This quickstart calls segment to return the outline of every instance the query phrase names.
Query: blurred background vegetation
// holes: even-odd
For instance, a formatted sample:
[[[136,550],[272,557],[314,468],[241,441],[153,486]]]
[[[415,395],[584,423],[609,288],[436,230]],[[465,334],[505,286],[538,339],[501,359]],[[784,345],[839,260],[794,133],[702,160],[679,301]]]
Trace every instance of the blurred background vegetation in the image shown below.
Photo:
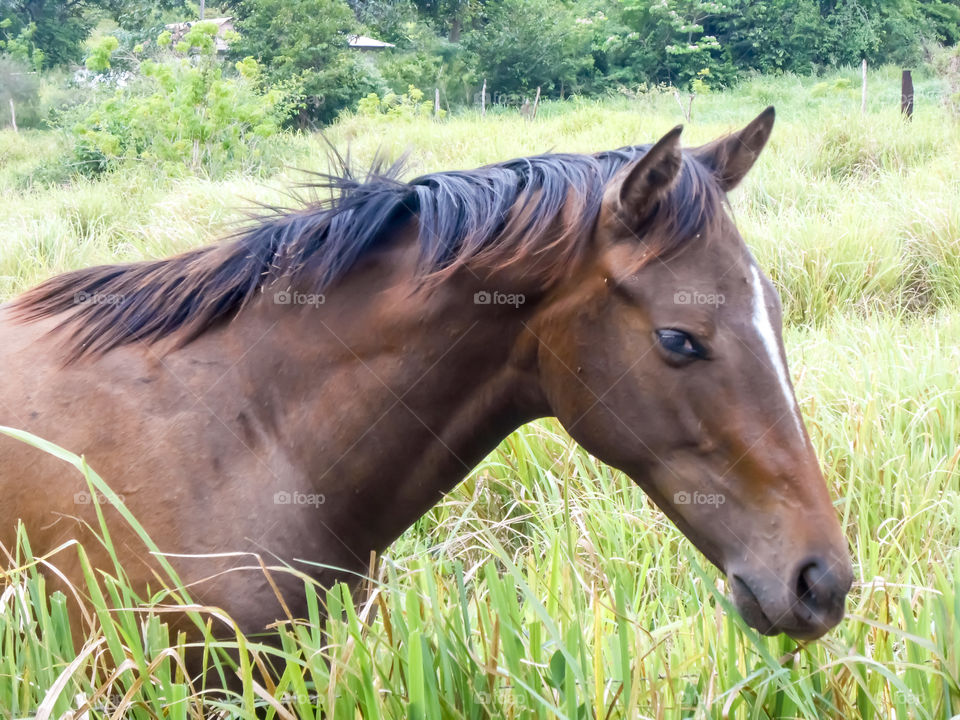
[[[345,110],[396,115],[430,113],[441,115],[484,106],[492,111],[520,108],[538,95],[546,100],[669,92],[690,112],[694,98],[757,74],[814,74],[859,63],[938,67],[960,89],[960,56],[950,49],[960,41],[960,0],[772,0],[763,2],[680,0],[228,0],[207,4],[178,0],[0,0],[0,126],[57,127],[73,137],[70,156],[48,174],[49,179],[104,172],[133,159],[217,175],[272,165],[268,139],[289,129],[316,129],[332,122]],[[357,36],[380,42],[378,50],[350,45]],[[204,15],[209,21],[186,25]]]

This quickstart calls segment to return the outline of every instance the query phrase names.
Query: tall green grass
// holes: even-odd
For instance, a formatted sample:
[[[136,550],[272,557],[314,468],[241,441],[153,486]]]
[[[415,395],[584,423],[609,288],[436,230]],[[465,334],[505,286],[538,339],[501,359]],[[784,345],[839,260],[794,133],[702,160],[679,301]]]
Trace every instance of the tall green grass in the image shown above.
[[[306,587],[310,616],[277,629],[281,650],[270,650],[257,638],[208,641],[211,663],[244,679],[242,694],[219,698],[183,682],[181,638],[170,635],[162,606],[172,598],[136,598],[119,568],[91,569],[76,595],[87,609],[86,643],[73,646],[64,595],[47,591],[45,576],[64,553],[83,553],[74,543],[43,559],[32,555],[27,535],[6,552],[0,604],[0,717],[60,717],[89,710],[88,717],[199,718],[218,711],[229,717],[418,718],[952,718],[960,713],[960,353],[960,124],[936,104],[937,82],[920,76],[921,100],[914,123],[899,119],[895,74],[885,69],[871,75],[871,110],[861,118],[858,95],[837,79],[758,78],[731,92],[697,98],[686,142],[701,142],[745,122],[771,101],[779,107],[772,146],[732,201],[739,227],[785,298],[786,339],[800,403],[853,552],[857,577],[844,623],[823,640],[803,647],[784,638],[763,638],[745,626],[723,597],[721,578],[629,480],[578,449],[553,421],[537,422],[511,435],[470,477],[391,546],[364,592]],[[136,167],[101,180],[49,186],[29,181],[32,144],[38,159],[55,152],[55,138],[27,135],[16,161],[0,169],[0,290],[6,296],[56,271],[93,263],[153,257],[212,240],[247,200],[277,201],[297,175],[289,170],[267,183],[240,176],[222,182],[151,177]],[[350,142],[359,161],[410,147],[417,171],[461,167],[546,150],[595,150],[652,139],[678,122],[679,109],[671,96],[655,94],[546,108],[533,124],[508,114],[398,123],[346,117],[329,134],[338,146]],[[291,139],[290,163],[315,166],[324,146],[319,137]],[[64,451],[80,486],[107,481]],[[258,669],[281,659],[286,667],[276,685]],[[217,647],[241,651],[239,666],[218,654]],[[201,607],[194,609],[198,623],[221,622]],[[0,159],[17,143],[0,132]]]

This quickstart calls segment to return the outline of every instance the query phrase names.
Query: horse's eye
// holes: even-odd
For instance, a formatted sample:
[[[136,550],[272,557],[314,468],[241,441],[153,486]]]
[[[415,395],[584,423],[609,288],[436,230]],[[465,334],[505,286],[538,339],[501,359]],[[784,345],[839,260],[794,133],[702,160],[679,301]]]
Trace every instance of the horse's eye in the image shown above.
[[[686,332],[674,329],[657,329],[656,334],[657,340],[663,349],[676,356],[684,358],[707,358],[706,350],[693,336]]]

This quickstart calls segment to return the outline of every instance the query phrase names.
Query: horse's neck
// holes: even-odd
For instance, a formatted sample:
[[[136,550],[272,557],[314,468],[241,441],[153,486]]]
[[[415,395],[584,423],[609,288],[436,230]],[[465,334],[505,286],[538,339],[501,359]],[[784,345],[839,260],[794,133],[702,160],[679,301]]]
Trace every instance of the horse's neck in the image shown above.
[[[383,548],[458,482],[505,437],[525,421],[548,414],[536,380],[536,348],[525,321],[532,309],[494,304],[507,298],[475,296],[484,290],[472,277],[451,279],[430,292],[415,292],[411,281],[396,283],[396,265],[376,263],[351,275],[320,298],[293,294],[277,305],[268,291],[245,329],[252,347],[248,362],[259,395],[250,406],[269,416],[277,449],[294,483],[308,483],[311,491],[325,497],[320,511],[331,530],[361,551]],[[491,283],[488,293],[511,293]],[[408,258],[398,258],[401,269]]]

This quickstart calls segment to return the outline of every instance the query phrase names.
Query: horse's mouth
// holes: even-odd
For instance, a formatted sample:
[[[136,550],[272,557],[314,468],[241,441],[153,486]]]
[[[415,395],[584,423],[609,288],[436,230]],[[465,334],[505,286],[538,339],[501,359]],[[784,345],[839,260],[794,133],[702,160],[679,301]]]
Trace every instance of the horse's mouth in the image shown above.
[[[770,636],[778,634],[780,631],[764,612],[760,603],[756,596],[745,581],[736,574],[731,574],[730,577],[732,598],[739,613],[748,624],[762,634]]]

